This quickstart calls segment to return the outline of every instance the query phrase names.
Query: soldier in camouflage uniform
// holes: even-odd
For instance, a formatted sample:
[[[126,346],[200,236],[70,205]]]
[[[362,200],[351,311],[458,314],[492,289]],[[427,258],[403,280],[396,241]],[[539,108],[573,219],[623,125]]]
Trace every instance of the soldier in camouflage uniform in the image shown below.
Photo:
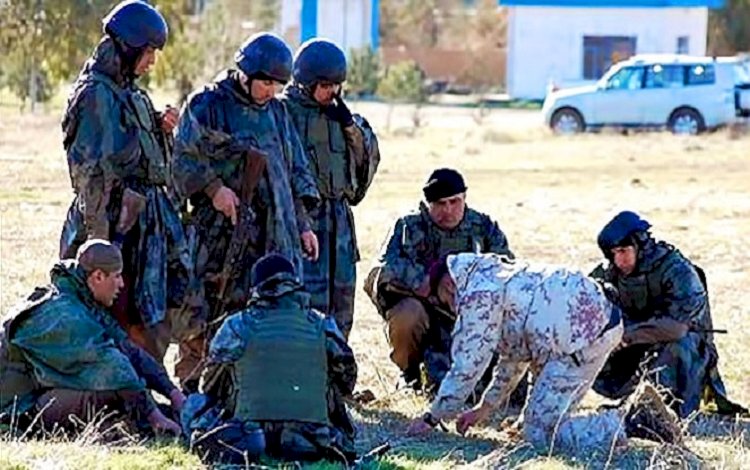
[[[353,323],[356,262],[360,259],[356,239],[353,215],[351,209],[363,199],[374,177],[380,158],[376,136],[366,120],[357,114],[353,115],[340,95],[342,82],[346,80],[347,66],[344,53],[336,44],[324,39],[311,39],[300,47],[294,59],[293,80],[286,88],[281,99],[286,102],[303,144],[310,158],[321,196],[321,205],[311,213],[313,227],[320,244],[320,256],[317,262],[305,261],[304,266],[305,287],[311,294],[312,306],[334,318],[347,339]]]
[[[421,203],[417,212],[398,219],[386,243],[378,261],[366,280],[365,289],[381,315],[388,324],[388,338],[392,348],[391,359],[402,371],[406,382],[418,386],[420,378],[420,363],[425,362],[428,378],[433,386],[438,385],[450,366],[450,335],[455,318],[438,299],[430,295],[430,269],[448,254],[463,252],[490,252],[512,256],[505,235],[490,217],[467,207],[465,201],[467,188],[461,175],[455,170],[443,168],[433,171],[424,187],[425,202]]]
[[[634,212],[624,211],[617,215],[603,228],[598,237],[598,244],[608,262],[597,267],[592,274],[606,285],[613,301],[623,309],[625,328],[622,346],[608,360],[594,385],[596,391],[608,397],[619,398],[629,395],[643,376],[667,389],[671,406],[682,418],[698,410],[702,399],[708,404],[715,402],[718,412],[727,414],[746,413],[745,409],[729,401],[718,368],[718,353],[711,334],[713,328],[704,272],[693,264],[671,245],[654,239],[649,232],[650,224]]]
[[[271,33],[260,33],[249,38],[239,49],[235,57],[238,70],[223,71],[213,83],[191,95],[181,113],[177,132],[172,173],[176,190],[182,199],[189,198],[192,208],[189,223],[196,228],[195,271],[195,299],[206,299],[193,305],[197,316],[216,325],[208,330],[209,337],[222,320],[216,320],[227,311],[244,307],[248,299],[250,268],[263,254],[277,252],[290,259],[301,272],[303,253],[312,260],[317,259],[318,245],[307,212],[318,204],[319,196],[308,158],[300,142],[285,103],[275,99],[276,87],[291,78],[292,53],[281,39]],[[253,218],[240,251],[232,263],[231,279],[221,300],[219,293],[218,276],[223,270],[235,226],[242,214]],[[238,197],[243,191],[246,163],[259,158],[265,158],[265,167],[249,202],[241,202]],[[204,339],[198,339],[180,353],[196,362],[201,354]],[[194,367],[189,374],[193,381],[199,377],[201,367]]]
[[[227,450],[227,445],[256,457],[263,451],[275,458],[312,460],[327,457],[343,456],[350,461],[354,455],[353,446],[355,431],[342,398],[351,394],[356,384],[357,368],[353,354],[333,318],[327,317],[309,307],[309,295],[305,292],[292,264],[281,255],[273,254],[261,258],[252,269],[253,294],[248,307],[227,317],[211,343],[208,366],[204,376],[203,387],[205,394],[190,396],[183,412],[183,428],[209,460],[244,463],[242,455]]]
[[[486,419],[495,408],[506,400],[527,370],[531,370],[535,381],[523,412],[521,434],[534,446],[570,449],[597,447],[608,449],[614,444],[623,444],[626,436],[649,437],[679,444],[681,438],[677,417],[666,407],[652,387],[645,387],[632,406],[586,415],[573,414],[612,350],[619,344],[623,330],[620,310],[607,299],[600,284],[580,273],[563,268],[536,267],[523,263],[515,263],[499,255],[466,253],[449,256],[436,290],[437,295],[459,315],[453,333],[452,355],[453,363],[428,411],[409,426],[409,434],[426,433],[441,420],[454,417],[463,411],[466,400],[496,352],[501,356],[494,369],[492,381],[476,408],[460,414],[456,428],[462,435],[470,427]]]
[[[155,61],[156,51],[166,45],[167,26],[163,17],[151,6],[143,2],[135,1],[118,4],[103,21],[105,34],[91,58],[87,61],[73,87],[62,124],[71,181],[75,194],[63,228],[60,243],[60,259],[72,258],[81,244],[89,238],[109,239],[121,246],[124,260],[124,290],[115,307],[115,315],[131,337],[158,359],[162,359],[172,335],[169,319],[172,310],[181,307],[191,268],[188,248],[177,208],[167,194],[170,134],[177,121],[177,110],[169,108],[163,113],[157,113],[147,93],[136,85],[136,79],[146,73]],[[119,221],[131,220],[132,227],[124,233]],[[128,195],[141,202],[141,207],[129,203]]]
[[[169,398],[175,411],[180,411],[185,397],[172,383],[163,367],[148,354],[129,340],[109,311],[123,284],[121,273],[123,263],[120,252],[116,247],[103,240],[92,239],[82,245],[75,260],[64,260],[55,265],[51,272],[51,284],[38,288],[6,318],[0,336],[0,421],[23,422],[39,414],[47,428],[70,425],[69,415],[74,415],[85,422],[98,410],[121,411],[139,423],[148,423],[154,428],[180,433],[180,427],[162,414],[149,393],[149,389]]]

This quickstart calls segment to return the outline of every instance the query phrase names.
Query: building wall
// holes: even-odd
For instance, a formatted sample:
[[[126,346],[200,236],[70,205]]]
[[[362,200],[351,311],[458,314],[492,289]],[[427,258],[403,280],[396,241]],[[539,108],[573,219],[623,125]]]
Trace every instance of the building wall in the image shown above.
[[[292,47],[296,47],[303,41],[312,37],[325,37],[337,43],[346,51],[352,48],[359,48],[369,46],[377,47],[377,29],[373,35],[373,24],[377,24],[378,18],[373,18],[373,10],[379,7],[377,0],[282,0],[281,13],[276,32],[286,39]]]
[[[592,83],[583,79],[583,36],[633,36],[637,38],[636,53],[676,53],[678,37],[689,36],[689,54],[694,55],[706,55],[708,8],[566,8],[544,7],[510,7],[508,33],[508,69],[507,74],[508,92],[513,98],[543,99],[550,79],[558,86],[571,86]]]

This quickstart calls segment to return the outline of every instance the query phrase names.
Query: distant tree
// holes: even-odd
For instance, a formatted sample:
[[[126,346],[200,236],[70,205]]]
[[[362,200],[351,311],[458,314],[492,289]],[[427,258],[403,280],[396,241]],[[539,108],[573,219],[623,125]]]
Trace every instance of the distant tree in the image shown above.
[[[750,51],[750,0],[726,0],[724,7],[710,12],[708,34],[708,50],[710,55],[732,55],[738,52],[745,52]]]
[[[350,50],[349,54],[346,87],[348,92],[357,96],[374,94],[377,89],[381,71],[380,68],[380,60],[378,54],[367,46],[366,48],[354,49]]]
[[[422,72],[414,62],[410,61],[403,61],[395,64],[387,68],[378,85],[377,91],[377,95],[389,103],[386,128],[390,131],[392,114],[396,103],[410,103],[415,105],[412,117],[413,125],[415,129],[421,125],[420,108],[426,102],[427,96],[423,85],[424,77]]]

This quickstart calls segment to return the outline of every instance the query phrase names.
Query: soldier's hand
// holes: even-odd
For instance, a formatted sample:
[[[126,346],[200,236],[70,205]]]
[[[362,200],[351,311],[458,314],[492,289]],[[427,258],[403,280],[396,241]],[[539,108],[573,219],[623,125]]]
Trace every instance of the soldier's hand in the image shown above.
[[[182,410],[186,397],[179,389],[175,388],[170,394],[169,396],[172,408],[176,411],[179,412]]]
[[[180,426],[172,420],[166,417],[156,408],[147,418],[150,425],[151,425],[155,432],[160,433],[166,433],[178,436],[182,434],[182,430]]]
[[[353,117],[351,112],[341,97],[337,97],[331,104],[323,108],[323,112],[331,119],[339,123],[344,127],[347,127],[353,125]]]
[[[487,419],[491,411],[491,407],[483,404],[463,413],[457,418],[456,425],[456,429],[459,434],[464,435],[468,430],[470,428]]]
[[[306,231],[301,234],[301,240],[302,246],[305,256],[305,258],[311,261],[317,261],[319,254],[319,245],[317,237],[313,231]]]
[[[226,217],[230,218],[233,225],[237,224],[237,207],[240,203],[239,199],[233,190],[223,185],[221,188],[217,190],[212,199],[212,202],[215,209],[223,213]]]
[[[178,122],[179,115],[179,111],[175,108],[169,105],[167,106],[163,113],[162,113],[160,125],[163,131],[167,133],[171,133],[176,126]]]

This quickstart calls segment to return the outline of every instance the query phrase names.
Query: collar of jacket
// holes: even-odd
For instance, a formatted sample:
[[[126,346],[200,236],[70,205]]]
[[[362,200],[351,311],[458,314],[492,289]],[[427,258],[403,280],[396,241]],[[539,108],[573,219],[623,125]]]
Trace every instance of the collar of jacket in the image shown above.
[[[94,309],[99,309],[104,308],[101,304],[94,299],[93,295],[86,282],[86,276],[83,270],[75,260],[62,260],[53,266],[50,273],[51,281],[60,292],[75,296],[80,299],[83,304]]]
[[[133,78],[128,78],[121,58],[117,52],[113,39],[105,35],[98,44],[91,58],[85,64],[83,70],[83,74],[92,73],[98,73],[107,77],[123,88],[130,86],[133,82]]]
[[[240,71],[233,69],[228,69],[219,73],[214,80],[216,87],[235,100],[246,106],[259,110],[265,110],[272,100],[262,105],[255,103],[252,99],[249,92],[246,92],[242,86],[240,79]]]
[[[293,80],[285,88],[283,92],[284,96],[294,101],[304,107],[311,108],[323,108],[310,94],[305,87]]]

